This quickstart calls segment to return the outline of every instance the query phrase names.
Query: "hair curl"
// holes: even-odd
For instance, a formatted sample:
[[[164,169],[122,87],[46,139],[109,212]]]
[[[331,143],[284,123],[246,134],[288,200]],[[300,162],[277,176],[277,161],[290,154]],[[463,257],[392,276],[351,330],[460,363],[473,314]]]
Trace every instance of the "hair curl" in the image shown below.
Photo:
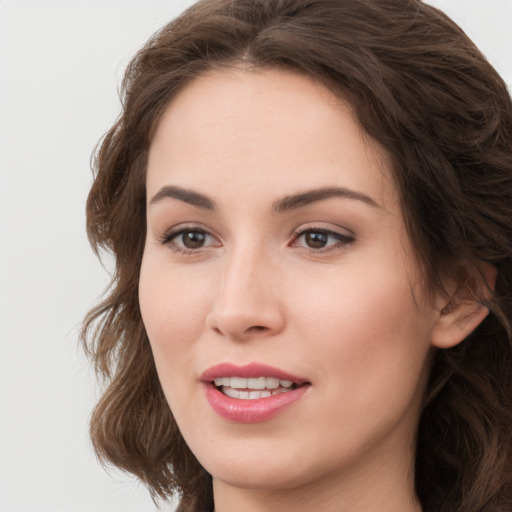
[[[122,86],[123,113],[104,138],[93,161],[96,175],[87,203],[87,233],[96,253],[105,248],[115,255],[116,266],[109,293],[86,317],[81,337],[100,374],[108,384],[91,417],[91,436],[100,459],[136,475],[146,484],[155,498],[180,493],[183,511],[212,509],[211,479],[184,443],[161,389],[138,306],[138,280],[145,238],[145,170],[149,144],[162,114],[176,93],[209,70],[241,65],[290,69],[314,78],[351,103],[363,129],[386,149],[390,156],[407,228],[426,278],[433,288],[441,288],[446,275],[454,276],[481,299],[491,313],[466,340],[454,348],[436,352],[420,421],[416,458],[416,489],[424,512],[503,512],[511,510],[512,450],[511,442],[512,416],[512,103],[504,82],[460,28],[444,14],[418,0],[202,0],[155,34],[129,64]],[[486,302],[478,289],[478,269],[483,261],[498,269],[495,293]]]

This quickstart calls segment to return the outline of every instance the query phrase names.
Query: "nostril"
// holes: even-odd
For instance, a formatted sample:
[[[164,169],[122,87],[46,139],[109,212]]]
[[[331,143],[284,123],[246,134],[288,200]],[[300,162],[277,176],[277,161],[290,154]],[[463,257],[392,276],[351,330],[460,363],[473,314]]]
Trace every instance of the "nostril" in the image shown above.
[[[254,326],[248,329],[249,332],[252,331],[260,332],[266,330],[267,330],[267,328],[263,326]]]

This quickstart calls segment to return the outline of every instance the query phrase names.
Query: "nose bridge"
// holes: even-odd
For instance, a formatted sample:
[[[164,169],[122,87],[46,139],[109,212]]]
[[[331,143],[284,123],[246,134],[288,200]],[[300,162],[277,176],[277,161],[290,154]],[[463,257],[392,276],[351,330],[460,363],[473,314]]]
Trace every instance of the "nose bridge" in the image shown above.
[[[260,334],[278,333],[282,328],[284,319],[282,313],[276,286],[276,269],[269,254],[260,245],[249,242],[240,244],[232,249],[229,255],[223,263],[221,277],[211,313],[208,320],[209,326],[220,333],[236,339],[243,339]]]

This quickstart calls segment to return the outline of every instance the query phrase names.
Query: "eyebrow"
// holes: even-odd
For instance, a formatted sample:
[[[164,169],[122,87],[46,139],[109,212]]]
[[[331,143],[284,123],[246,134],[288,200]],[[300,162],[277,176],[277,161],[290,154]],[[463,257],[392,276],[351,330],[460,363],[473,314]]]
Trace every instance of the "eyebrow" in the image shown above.
[[[283,197],[273,203],[273,210],[278,213],[282,213],[303,207],[313,203],[325,200],[334,197],[339,197],[353,200],[357,200],[376,208],[381,208],[372,198],[362,193],[343,187],[325,187]],[[175,186],[164,186],[153,197],[150,202],[150,206],[169,198],[174,199],[208,210],[212,211],[216,209],[216,205],[214,201],[205,195],[191,190]]]
[[[376,208],[382,208],[372,198],[362,193],[343,187],[326,187],[284,197],[273,203],[273,210],[280,213],[306,206],[313,203],[335,197],[339,197],[353,200],[357,200]]]
[[[163,186],[153,197],[150,202],[150,206],[168,198],[176,199],[189,204],[208,210],[215,210],[216,206],[214,201],[202,194],[184,188],[173,186]]]

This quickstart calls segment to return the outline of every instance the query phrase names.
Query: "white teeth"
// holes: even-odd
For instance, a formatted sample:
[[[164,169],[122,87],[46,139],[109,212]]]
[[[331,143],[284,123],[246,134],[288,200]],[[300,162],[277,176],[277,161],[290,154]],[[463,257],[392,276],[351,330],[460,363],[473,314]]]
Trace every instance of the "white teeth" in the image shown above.
[[[264,398],[277,394],[282,393],[287,391],[286,389],[282,388],[272,390],[255,390],[253,391],[241,390],[229,387],[222,386],[222,391],[226,396],[237,399],[241,399],[250,400]]]
[[[219,377],[214,379],[214,384],[228,397],[247,400],[264,398],[284,392],[290,391],[294,383],[288,380],[282,380],[271,377],[244,378],[238,377]]]
[[[247,388],[247,379],[245,378],[233,377],[229,380],[231,380],[230,384],[227,384],[231,387],[240,389]]]
[[[267,378],[266,381],[266,387],[270,389],[274,389],[279,387],[279,379],[275,378]]]
[[[259,390],[284,388],[288,388],[292,387],[293,381],[283,380],[271,377],[244,378],[238,377],[219,377],[214,379],[215,386],[220,387],[226,387],[235,388],[239,390]]]
[[[265,389],[266,385],[266,378],[264,377],[261,377],[257,378],[249,378],[247,381],[247,387],[251,389],[258,390]]]

